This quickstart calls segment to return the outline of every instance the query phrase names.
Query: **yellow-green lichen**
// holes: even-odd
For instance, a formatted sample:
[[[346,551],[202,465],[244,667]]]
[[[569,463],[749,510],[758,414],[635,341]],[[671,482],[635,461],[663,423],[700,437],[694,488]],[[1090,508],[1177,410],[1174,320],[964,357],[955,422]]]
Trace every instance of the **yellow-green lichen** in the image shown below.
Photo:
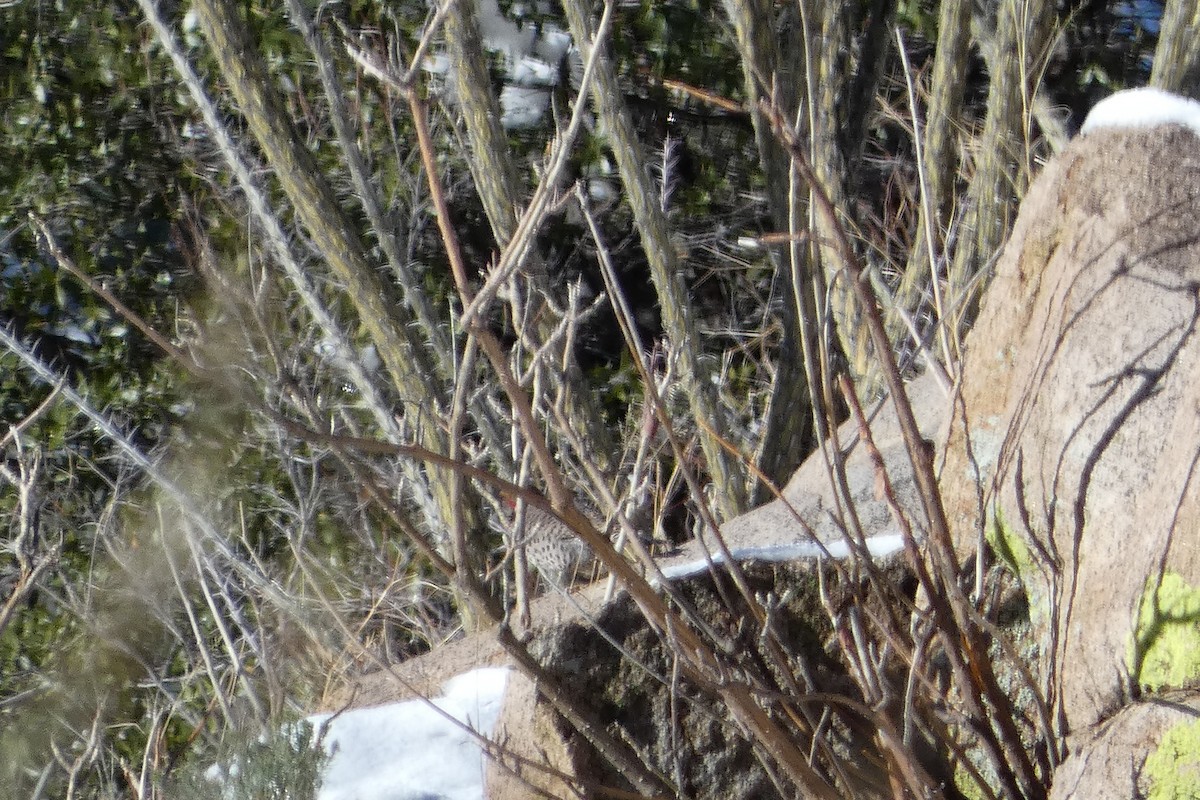
[[[1144,774],[1151,784],[1146,800],[1200,800],[1200,721],[1181,723],[1169,729],[1163,736],[1158,746],[1145,762]]]
[[[1031,550],[1021,537],[1007,524],[1000,509],[996,508],[993,513],[991,523],[987,528],[985,537],[996,555],[1018,579],[1027,579],[1032,573],[1034,561]]]
[[[1130,671],[1140,685],[1156,691],[1166,686],[1181,687],[1200,678],[1200,589],[1190,585],[1177,573],[1165,573],[1156,588],[1153,581],[1148,582],[1139,605],[1137,624],[1129,653]]]
[[[983,787],[979,785],[977,774],[973,774],[960,763],[955,765],[954,780],[955,786],[966,800],[983,800],[989,797],[994,797],[994,787]]]

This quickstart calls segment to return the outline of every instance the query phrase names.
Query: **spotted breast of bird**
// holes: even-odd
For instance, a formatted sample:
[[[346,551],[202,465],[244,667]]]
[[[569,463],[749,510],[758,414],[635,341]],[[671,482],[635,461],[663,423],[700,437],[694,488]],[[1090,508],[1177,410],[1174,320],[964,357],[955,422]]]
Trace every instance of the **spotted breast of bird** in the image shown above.
[[[527,561],[542,577],[545,582],[568,589],[576,580],[590,577],[595,561],[592,550],[557,516],[534,506],[526,505],[524,515],[524,530],[520,532],[518,540],[524,547]],[[604,522],[590,505],[580,503],[579,508],[599,530],[603,530]]]

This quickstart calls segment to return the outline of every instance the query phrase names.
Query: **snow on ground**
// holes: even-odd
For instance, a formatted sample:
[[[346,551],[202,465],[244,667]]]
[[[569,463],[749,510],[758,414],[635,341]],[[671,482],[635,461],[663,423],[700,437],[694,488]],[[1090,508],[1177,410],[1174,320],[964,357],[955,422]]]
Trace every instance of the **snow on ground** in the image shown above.
[[[819,543],[811,541],[767,546],[752,546],[731,548],[730,553],[736,561],[758,560],[765,561],[790,561],[822,557],[845,559],[851,552],[848,542],[842,541]],[[867,549],[872,556],[879,557],[896,552],[904,546],[901,533],[884,533],[866,538]],[[709,561],[702,559],[669,566],[662,569],[664,577],[672,579],[698,574],[708,568]],[[725,561],[723,554],[713,551],[711,563],[720,564]]]
[[[1088,115],[1080,132],[1085,133],[1103,128],[1140,128],[1171,124],[1179,124],[1189,127],[1200,136],[1200,102],[1154,88],[1147,87],[1121,91],[1114,94],[1096,104]]]
[[[346,711],[337,715],[323,714],[307,718],[317,729],[327,724],[324,745],[333,755],[326,767],[318,800],[483,800],[484,754],[476,737],[464,725],[487,737],[499,717],[508,670],[500,667],[478,669],[453,678],[445,684],[442,697]]]

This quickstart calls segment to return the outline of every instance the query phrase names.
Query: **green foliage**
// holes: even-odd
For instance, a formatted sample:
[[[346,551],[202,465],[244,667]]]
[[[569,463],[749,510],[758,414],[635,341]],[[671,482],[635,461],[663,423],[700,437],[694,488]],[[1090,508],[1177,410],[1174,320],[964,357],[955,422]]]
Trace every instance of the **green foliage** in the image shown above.
[[[138,15],[132,5],[73,2],[47,6],[19,4],[6,10],[0,28],[0,85],[6,89],[6,111],[0,118],[0,151],[21,156],[0,161],[0,324],[12,325],[19,334],[36,340],[39,354],[70,373],[99,406],[124,411],[145,442],[158,438],[172,417],[173,379],[155,364],[161,355],[101,300],[57,267],[39,245],[25,217],[31,211],[45,220],[71,259],[159,329],[171,329],[176,301],[196,284],[179,257],[173,230],[182,159],[169,120],[179,112],[174,103],[175,87],[163,66],[132,56],[140,51]],[[6,419],[17,419],[33,407],[45,389],[30,391],[7,369],[0,396]]]
[[[619,32],[613,42],[631,81],[638,81],[638,75],[644,71],[656,76],[692,81],[724,96],[736,98],[742,96],[741,67],[735,48],[727,37],[712,35],[713,30],[723,24],[720,4],[705,0],[677,3],[643,2],[637,6],[621,10],[615,30]]]
[[[183,179],[183,156],[175,135],[183,120],[170,70],[145,52],[140,12],[129,2],[99,4],[72,0],[54,4],[9,4],[0,11],[0,153],[0,312],[0,322],[34,345],[35,353],[66,375],[75,389],[121,424],[147,450],[162,441],[177,417],[178,385],[173,366],[161,363],[161,354],[100,298],[59,268],[27,222],[30,211],[45,221],[69,258],[159,330],[172,330],[178,301],[196,288],[195,278],[180,257],[176,206]],[[87,728],[98,706],[118,709],[123,722],[138,719],[144,709],[135,692],[120,696],[133,682],[128,660],[107,645],[92,647],[98,633],[88,615],[100,584],[103,521],[114,499],[132,486],[111,457],[113,448],[69,406],[59,401],[23,432],[24,451],[40,455],[41,478],[35,488],[41,507],[33,524],[44,551],[58,550],[35,591],[25,596],[0,638],[0,728],[5,734],[3,770],[45,766],[50,740],[63,747]],[[32,412],[50,392],[7,353],[0,354],[0,434]],[[133,741],[136,724],[115,727],[113,750],[136,759],[145,743]],[[3,482],[0,497],[5,539],[16,530],[17,497]],[[136,652],[154,649],[140,626],[150,615],[132,615],[127,645]],[[0,576],[16,569],[15,553],[0,548]]]
[[[938,14],[937,4],[926,0],[898,0],[895,13],[897,24],[929,41],[935,41],[937,36]]]
[[[321,775],[330,758],[322,746],[322,737],[307,720],[302,720],[282,726],[281,730],[265,737],[241,731],[228,735],[214,755],[216,765],[210,768],[194,759],[185,765],[167,796],[191,798],[195,800],[314,800],[320,787]]]

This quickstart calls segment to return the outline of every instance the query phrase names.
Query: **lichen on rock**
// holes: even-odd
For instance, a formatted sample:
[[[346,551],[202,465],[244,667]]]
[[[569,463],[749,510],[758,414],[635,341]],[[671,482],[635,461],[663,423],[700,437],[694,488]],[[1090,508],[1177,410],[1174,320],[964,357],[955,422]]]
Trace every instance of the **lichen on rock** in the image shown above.
[[[1146,800],[1194,800],[1200,797],[1200,721],[1179,723],[1165,732],[1158,746],[1147,759],[1143,767],[1151,785]]]
[[[1200,588],[1192,586],[1179,574],[1167,572],[1160,582],[1149,581],[1140,604],[1135,635],[1130,647],[1130,672],[1140,685],[1154,691],[1169,687],[1182,687],[1200,680]]]

